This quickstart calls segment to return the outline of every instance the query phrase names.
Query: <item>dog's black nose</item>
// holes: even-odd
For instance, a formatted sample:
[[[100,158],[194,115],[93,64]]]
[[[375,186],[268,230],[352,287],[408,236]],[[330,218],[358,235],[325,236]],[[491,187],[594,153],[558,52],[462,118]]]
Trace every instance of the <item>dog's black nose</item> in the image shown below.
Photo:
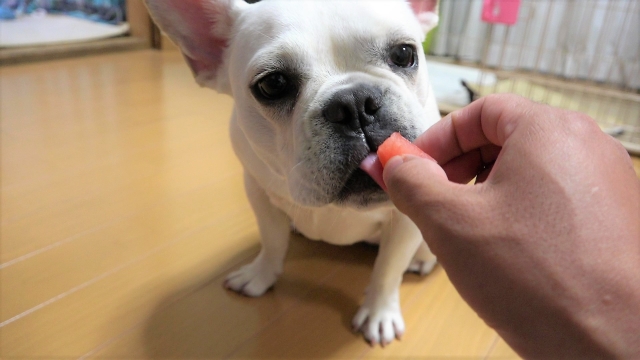
[[[354,129],[366,126],[376,121],[376,115],[382,106],[383,94],[381,90],[377,87],[369,84],[362,83],[358,83],[340,90],[335,93],[327,103],[324,108],[323,115],[326,120],[333,123],[346,125]]]

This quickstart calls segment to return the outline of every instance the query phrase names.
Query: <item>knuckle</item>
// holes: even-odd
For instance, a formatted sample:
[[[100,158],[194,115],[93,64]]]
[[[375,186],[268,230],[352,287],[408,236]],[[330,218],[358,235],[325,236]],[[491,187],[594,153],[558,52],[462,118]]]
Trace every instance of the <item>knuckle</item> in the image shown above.
[[[600,133],[602,132],[594,119],[587,115],[583,113],[571,111],[565,111],[563,120],[561,124],[566,132],[576,135],[580,136],[584,136],[591,135],[595,133]]]

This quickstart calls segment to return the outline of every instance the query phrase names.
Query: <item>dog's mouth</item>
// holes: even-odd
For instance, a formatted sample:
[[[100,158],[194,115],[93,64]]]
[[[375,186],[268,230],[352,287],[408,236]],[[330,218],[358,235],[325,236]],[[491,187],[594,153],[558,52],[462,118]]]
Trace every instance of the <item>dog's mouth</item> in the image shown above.
[[[387,188],[383,180],[383,169],[380,160],[375,152],[379,145],[389,136],[378,136],[380,139],[372,139],[367,132],[363,130],[364,136],[368,153],[351,172],[339,193],[337,197],[339,203],[349,203],[361,206],[387,201],[388,197],[386,193]],[[385,132],[391,132],[388,128]]]
[[[386,194],[373,178],[360,168],[357,168],[350,176],[341,190],[338,195],[338,202],[343,203],[355,203],[359,205],[367,205],[371,203],[375,203],[388,200]]]
[[[371,153],[360,163],[359,168],[371,177],[382,189],[386,191],[386,186],[383,179],[382,175],[383,169],[382,165],[376,153]]]
[[[348,203],[355,204],[359,206],[365,206],[370,204],[383,202],[388,200],[384,184],[382,180],[382,168],[376,155],[372,153],[368,155],[350,175],[339,193],[337,197],[339,203]]]

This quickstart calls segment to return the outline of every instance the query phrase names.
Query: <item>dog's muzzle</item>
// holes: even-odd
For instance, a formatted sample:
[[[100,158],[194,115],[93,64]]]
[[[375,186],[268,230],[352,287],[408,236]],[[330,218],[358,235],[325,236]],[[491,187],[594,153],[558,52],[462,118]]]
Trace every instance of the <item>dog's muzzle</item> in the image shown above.
[[[335,92],[326,104],[323,111],[324,118],[329,122],[335,125],[336,132],[349,136],[364,137],[371,152],[377,151],[377,148],[388,135],[381,131],[380,123],[384,114],[383,103],[384,105],[384,93],[379,87],[364,83],[355,83],[355,84]]]
[[[360,169],[359,165],[368,154],[376,152],[379,146],[390,134],[396,130],[389,113],[385,107],[384,91],[380,87],[366,83],[361,82],[347,86],[336,91],[325,104],[322,113],[324,120],[332,126],[334,133],[341,137],[344,142],[362,144],[357,146],[358,150],[345,155],[351,158],[349,162],[351,168],[343,188],[338,195],[338,200],[363,205],[373,202],[386,201],[387,197],[380,187],[367,173]]]

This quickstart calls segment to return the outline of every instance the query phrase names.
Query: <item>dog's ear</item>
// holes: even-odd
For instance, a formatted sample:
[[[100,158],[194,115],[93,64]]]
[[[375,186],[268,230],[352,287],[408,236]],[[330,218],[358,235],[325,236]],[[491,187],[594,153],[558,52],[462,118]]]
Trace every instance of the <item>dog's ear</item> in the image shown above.
[[[224,53],[228,45],[231,29],[233,25],[233,12],[236,0],[144,0],[151,16],[162,31],[166,33],[180,48],[199,85],[223,91],[219,83],[220,71],[224,58]]]
[[[438,0],[408,0],[421,25],[425,35],[431,30],[437,26],[439,20],[438,11]]]

